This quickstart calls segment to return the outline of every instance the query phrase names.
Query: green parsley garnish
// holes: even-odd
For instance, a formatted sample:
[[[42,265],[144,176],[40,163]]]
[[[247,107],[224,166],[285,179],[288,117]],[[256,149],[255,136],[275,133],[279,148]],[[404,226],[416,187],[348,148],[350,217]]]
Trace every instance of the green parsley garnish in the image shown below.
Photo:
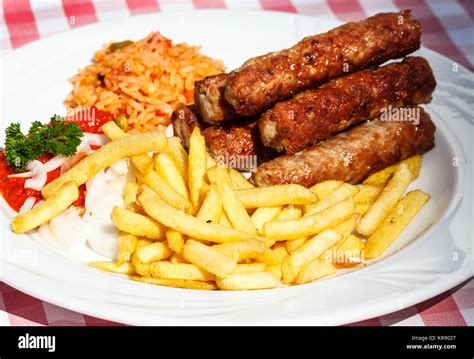
[[[75,122],[65,122],[63,117],[55,115],[51,119],[51,124],[44,125],[38,121],[32,122],[28,135],[22,134],[19,123],[14,123],[7,127],[5,131],[6,136],[5,147],[5,157],[9,166],[18,171],[24,171],[28,161],[36,159],[45,154],[60,155],[68,157],[74,155],[83,135],[81,128]]]

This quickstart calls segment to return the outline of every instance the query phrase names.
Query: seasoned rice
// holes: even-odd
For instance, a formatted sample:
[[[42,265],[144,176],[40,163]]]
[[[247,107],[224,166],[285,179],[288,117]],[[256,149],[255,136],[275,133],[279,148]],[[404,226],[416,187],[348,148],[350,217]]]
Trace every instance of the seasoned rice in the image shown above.
[[[118,44],[109,44],[94,54],[94,63],[77,72],[79,73],[69,80],[73,85],[73,89],[66,99],[64,104],[73,111],[94,106],[100,110],[108,111],[118,115],[125,115],[129,120],[129,132],[137,132],[154,130],[167,126],[170,122],[170,115],[178,103],[192,103],[194,82],[209,76],[224,72],[225,68],[222,62],[211,58],[200,53],[200,47],[188,45],[184,43],[174,45],[171,41],[157,32],[153,32],[144,39],[130,44],[122,43],[122,48],[114,49]]]

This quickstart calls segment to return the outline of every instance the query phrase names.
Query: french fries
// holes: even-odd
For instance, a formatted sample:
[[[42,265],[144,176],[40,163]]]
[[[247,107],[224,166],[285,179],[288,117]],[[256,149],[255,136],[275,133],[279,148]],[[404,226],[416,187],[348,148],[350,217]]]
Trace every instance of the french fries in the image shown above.
[[[77,187],[85,183],[97,174],[100,170],[105,168],[122,159],[152,152],[156,152],[162,150],[166,145],[167,141],[164,134],[161,130],[160,132],[151,132],[127,136],[115,141],[109,142],[95,152],[87,156],[66,172],[45,186],[41,192],[44,198],[48,198],[58,191],[61,186],[67,182],[74,181]]]
[[[140,248],[136,251],[137,259],[141,262],[146,264],[149,263],[169,258],[172,254],[172,251],[168,247],[168,246],[161,242],[155,242]],[[187,278],[182,278],[185,279]]]
[[[255,187],[239,172],[234,169],[230,168],[228,170],[229,176],[232,182],[235,189],[237,190],[241,190],[253,188]]]
[[[135,270],[134,266],[130,263],[118,263],[103,261],[98,261],[94,262],[90,262],[89,265],[90,266],[94,267],[103,271],[105,271],[122,274],[134,274]]]
[[[370,209],[364,215],[357,224],[356,228],[359,233],[367,236],[371,235],[400,199],[413,179],[413,175],[406,163],[402,163],[381,193]]]
[[[150,266],[151,273],[154,278],[175,279],[191,280],[200,281],[211,281],[215,280],[215,276],[208,272],[201,269],[194,264],[176,263],[172,263],[160,261],[157,261]]]
[[[420,155],[415,155],[404,160],[398,163],[388,167],[382,170],[371,175],[365,180],[364,179],[363,184],[368,185],[382,186],[386,184],[393,174],[397,171],[401,164],[406,164],[409,168],[413,175],[413,179],[418,178],[421,166],[422,156]]]
[[[315,214],[298,218],[293,220],[273,221],[265,223],[263,227],[263,235],[268,238],[276,240],[287,240],[298,239],[302,237],[315,234],[340,223],[349,218],[355,211],[354,199],[350,198],[346,200]]]
[[[203,198],[203,190],[205,182],[205,178],[207,169],[207,152],[204,138],[201,134],[199,128],[195,127],[190,138],[190,145],[188,163],[188,179],[191,202],[194,208],[199,208]]]
[[[334,265],[323,260],[318,258],[317,258],[307,263],[303,266],[296,279],[296,284],[301,284],[308,283],[326,276],[334,274],[338,270]]]
[[[212,183],[208,192],[207,193],[202,205],[198,212],[196,217],[201,220],[207,222],[215,223],[219,223],[220,219],[222,215],[222,201],[219,195],[218,191],[218,187],[216,183]]]
[[[219,288],[225,290],[243,290],[266,289],[273,288],[277,287],[277,282],[274,275],[269,272],[255,272],[253,273],[237,273],[231,274],[224,278],[217,278],[216,283]]]
[[[165,236],[166,228],[162,225],[151,218],[116,206],[112,211],[111,216],[112,221],[118,229],[126,233],[129,233],[138,236],[148,238],[154,240],[162,240]]]
[[[117,263],[122,263],[129,262],[132,254],[135,252],[138,242],[138,237],[132,234],[126,233],[121,231],[118,236],[118,246],[117,259]]]
[[[240,190],[236,192],[239,199],[245,208],[270,207],[288,205],[286,204],[299,205],[307,205],[316,203],[318,200],[318,196],[312,191],[302,186],[293,184],[287,184],[283,185],[277,185],[269,187],[265,187],[246,189]]]
[[[149,284],[172,287],[188,289],[203,290],[214,290],[218,287],[213,283],[198,281],[189,280],[173,279],[154,278],[135,276],[128,277],[133,280]]]
[[[12,231],[19,234],[27,232],[42,225],[42,224],[46,223],[65,210],[79,197],[79,191],[76,183],[72,181],[67,182],[63,182],[55,192],[47,199],[45,201],[24,214],[14,217],[12,221]]]
[[[144,209],[150,216],[163,225],[194,238],[211,241],[211,242],[222,243],[252,238],[252,235],[235,229],[225,227],[218,224],[204,222],[195,217],[179,211],[165,203],[162,199],[149,188],[145,187],[138,199]]]
[[[263,227],[264,224],[274,219],[278,214],[281,210],[281,209],[280,205],[276,207],[263,207],[257,208],[253,214],[252,213],[251,219],[255,227],[259,233],[262,233]]]
[[[231,242],[215,245],[210,248],[217,251],[226,256],[233,258],[238,258],[238,261],[257,258],[264,254],[268,247],[262,242],[258,240],[254,239],[247,239],[249,240]]]
[[[181,175],[183,179],[188,179],[188,157],[186,151],[181,144],[179,137],[169,137],[167,145],[163,151],[165,153],[169,154],[173,160]]]
[[[397,205],[392,209],[388,215],[373,233],[369,237],[364,250],[365,258],[367,259],[371,259],[376,257],[383,253],[388,247],[400,234],[430,198],[428,194],[419,190],[416,190],[409,193],[399,201]]]
[[[171,187],[185,199],[189,199],[189,192],[186,184],[184,179],[181,174],[178,168],[170,155],[165,153],[155,153],[153,157],[154,168],[157,172],[168,184]]]
[[[318,203],[310,205],[305,206],[305,214],[308,215],[314,214],[322,211],[336,204],[341,202],[347,198],[355,196],[359,191],[356,187],[351,185],[347,183],[344,183],[328,194],[322,199]]]

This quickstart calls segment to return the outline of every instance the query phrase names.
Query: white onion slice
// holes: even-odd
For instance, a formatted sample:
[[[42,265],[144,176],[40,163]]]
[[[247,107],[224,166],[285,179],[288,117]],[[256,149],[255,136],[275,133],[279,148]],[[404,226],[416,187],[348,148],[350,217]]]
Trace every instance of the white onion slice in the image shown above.
[[[30,171],[28,171],[26,172],[14,174],[11,174],[6,177],[10,178],[29,178],[33,176],[32,172]]]
[[[86,133],[87,132],[83,133],[83,138],[89,145],[98,146],[102,146],[109,142],[109,138],[105,135],[104,134]]]
[[[56,155],[44,164],[44,167],[47,173],[53,171],[58,168],[63,164],[66,159],[67,158],[61,155]]]
[[[43,188],[47,181],[47,173],[44,167],[43,163],[37,160],[28,161],[27,168],[30,172],[31,171],[33,176],[25,181],[24,187],[33,189],[39,192]]]
[[[19,213],[20,215],[30,211],[33,207],[35,205],[36,199],[35,197],[29,196],[31,197],[26,198],[25,202],[24,202],[19,211]]]

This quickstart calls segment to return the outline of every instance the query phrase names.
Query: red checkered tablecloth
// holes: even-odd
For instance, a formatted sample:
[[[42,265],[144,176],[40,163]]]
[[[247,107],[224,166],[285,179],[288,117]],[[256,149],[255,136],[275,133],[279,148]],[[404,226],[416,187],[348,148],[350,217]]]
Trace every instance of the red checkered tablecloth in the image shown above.
[[[2,0],[0,10],[0,47],[2,52],[6,52],[36,40],[83,25],[147,13],[212,8],[221,8],[245,10],[271,10],[291,12],[346,21],[362,19],[380,12],[389,12],[407,8],[412,9],[415,17],[421,21],[423,29],[422,41],[423,45],[447,56],[455,62],[474,70],[474,0],[352,0],[167,0]],[[437,326],[450,325],[457,326],[474,325],[474,278],[455,288],[425,302],[392,314],[351,325],[415,325]],[[113,323],[68,310],[34,298],[0,282],[0,325],[118,325]]]

